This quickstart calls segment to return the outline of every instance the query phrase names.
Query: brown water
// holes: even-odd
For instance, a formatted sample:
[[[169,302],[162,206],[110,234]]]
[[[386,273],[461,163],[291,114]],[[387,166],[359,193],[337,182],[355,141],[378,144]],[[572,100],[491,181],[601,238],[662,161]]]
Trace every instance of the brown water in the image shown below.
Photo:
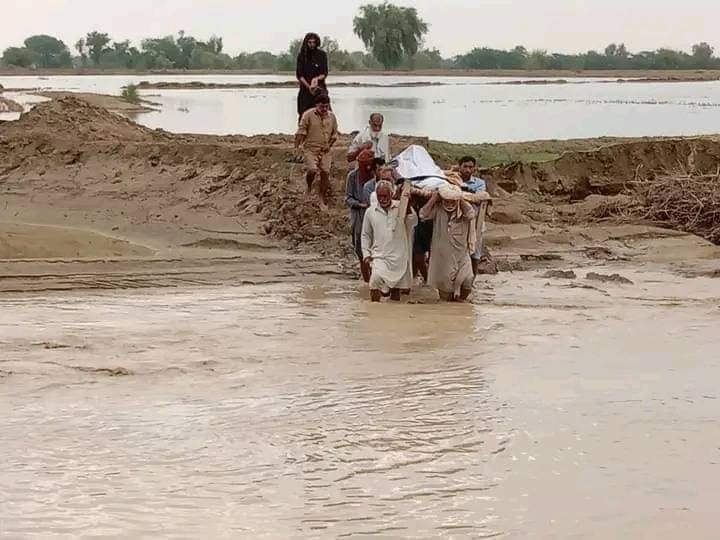
[[[601,290],[571,288],[525,273],[494,277],[477,293],[475,305],[369,305],[349,283],[75,293],[45,296],[7,296],[0,300],[0,434],[0,537],[334,538],[371,536],[377,538],[645,538],[716,538],[715,510],[720,494],[720,391],[719,321],[720,281],[627,270],[635,286],[600,285]]]

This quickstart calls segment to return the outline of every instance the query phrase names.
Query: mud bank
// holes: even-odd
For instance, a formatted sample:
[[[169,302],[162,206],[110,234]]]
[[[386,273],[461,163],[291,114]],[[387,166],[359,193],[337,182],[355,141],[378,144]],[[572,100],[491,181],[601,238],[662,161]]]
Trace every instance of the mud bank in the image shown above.
[[[695,138],[671,138],[652,140],[632,141],[604,146],[594,150],[579,152],[568,152],[556,159],[544,162],[516,162],[487,169],[483,172],[492,178],[494,184],[509,192],[535,193],[557,197],[572,202],[584,199],[590,195],[618,195],[633,182],[640,181],[656,173],[680,168],[700,173],[716,172],[720,159],[720,137],[699,137]]]
[[[701,82],[716,81],[720,80],[720,74],[694,76],[690,75],[680,76],[668,76],[668,75],[649,77],[627,78],[620,78],[613,80],[591,81],[560,79],[528,79],[487,83],[494,85],[546,85],[569,84],[611,84],[634,83],[659,83],[682,82]]]
[[[481,83],[491,85],[534,85],[589,84],[658,83],[679,82],[703,82],[720,80],[720,74],[712,76],[672,76],[640,77],[635,79],[621,78],[610,80],[595,81],[591,80],[553,79],[540,78]],[[172,90],[191,89],[202,90],[225,89],[274,89],[297,88],[297,81],[267,82],[247,84],[237,83],[205,83],[200,81],[184,82],[163,81],[159,82],[142,81],[138,85],[138,89],[153,89]],[[332,88],[407,88],[441,86],[446,86],[451,83],[427,81],[419,81],[415,82],[403,82],[388,84],[381,84],[350,82],[332,82]]]
[[[31,94],[52,99],[59,99],[67,97],[72,97],[78,99],[96,107],[103,108],[113,112],[129,115],[138,114],[157,110],[159,104],[148,100],[142,99],[136,103],[130,102],[119,96],[115,96],[104,94],[55,91],[32,91]]]
[[[226,136],[177,135],[142,127],[119,115],[71,96],[38,105],[19,120],[0,125],[0,206],[9,209],[3,231],[3,275],[27,275],[7,288],[17,291],[55,264],[64,276],[81,276],[83,264],[95,275],[117,267],[119,278],[109,282],[141,287],[144,282],[177,284],[173,271],[199,283],[211,282],[213,273],[221,280],[242,280],[241,274],[253,282],[299,279],[303,276],[356,275],[348,239],[347,211],[343,199],[346,165],[344,154],[350,137],[342,136],[334,152],[331,209],[322,212],[304,193],[303,166],[287,162],[293,154],[293,138],[284,135]],[[667,139],[610,145],[586,152],[569,152],[552,161],[508,164],[484,170],[496,201],[487,239],[503,270],[552,268],[576,257],[589,261],[584,250],[604,245],[615,258],[611,238],[648,238],[685,246],[684,259],[714,257],[715,247],[690,235],[609,221],[602,222],[597,239],[583,230],[599,226],[592,212],[597,197],[616,196],[629,183],[680,162],[699,170],[717,167],[720,145],[716,139]],[[433,152],[434,143],[426,139],[393,137],[393,152],[413,144],[424,144]],[[39,226],[61,227],[61,238],[77,235],[77,242],[58,242],[55,235],[36,234]],[[17,234],[33,239],[29,249]],[[73,280],[63,276],[57,280],[64,287]],[[636,228],[612,233],[616,226]],[[642,256],[646,245],[633,256]],[[553,258],[547,253],[564,253]]]
[[[168,81],[160,82],[155,82],[141,81],[137,86],[138,89],[161,89],[165,90],[184,89],[209,90],[216,89],[272,89],[297,88],[298,84],[296,81],[278,82],[266,82],[249,84],[233,83],[206,83],[198,81],[188,82],[172,82]],[[409,88],[418,87],[441,86],[446,85],[446,83],[433,82],[429,81],[422,81],[420,82],[405,82],[382,85],[382,84],[347,82],[333,82],[332,88]]]
[[[24,109],[20,104],[11,99],[0,96],[0,113],[22,113]]]

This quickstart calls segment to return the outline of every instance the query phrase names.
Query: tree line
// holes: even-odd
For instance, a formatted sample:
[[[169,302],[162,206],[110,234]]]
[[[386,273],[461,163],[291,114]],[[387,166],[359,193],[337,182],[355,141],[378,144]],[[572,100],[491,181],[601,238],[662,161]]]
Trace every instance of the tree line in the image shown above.
[[[480,47],[451,58],[443,58],[438,50],[422,47],[429,28],[415,8],[401,7],[386,3],[362,5],[353,21],[353,31],[362,41],[367,50],[350,52],[341,48],[335,39],[324,36],[322,46],[328,54],[330,67],[333,71],[355,71],[383,69],[433,69],[586,70],[640,69],[645,70],[706,69],[720,69],[720,58],[715,57],[713,48],[706,42],[695,44],[690,52],[661,48],[656,50],[631,53],[624,44],[609,44],[604,50],[573,54],[549,53],[545,50],[529,50],[522,46],[507,50]],[[301,42],[300,38],[293,40],[286,50],[277,54],[267,51],[244,52],[232,57],[225,51],[222,37],[214,36],[204,41],[181,31],[176,35],[143,39],[137,47],[128,40],[117,41],[106,33],[92,31],[75,43],[71,49],[60,39],[45,34],[28,37],[22,47],[10,47],[4,51],[0,62],[6,66],[41,69],[54,68],[80,68],[146,70],[174,69],[179,70],[246,70],[293,71]]]

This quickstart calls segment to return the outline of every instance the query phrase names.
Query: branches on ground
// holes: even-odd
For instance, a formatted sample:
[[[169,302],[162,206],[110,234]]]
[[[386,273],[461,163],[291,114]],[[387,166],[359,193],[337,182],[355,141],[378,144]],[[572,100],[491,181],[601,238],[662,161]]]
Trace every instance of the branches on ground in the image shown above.
[[[628,198],[618,199],[623,204],[615,204],[613,208],[606,208],[608,215],[648,221],[698,235],[720,246],[720,166],[715,174],[689,173],[685,171],[666,172],[649,178],[633,182]]]

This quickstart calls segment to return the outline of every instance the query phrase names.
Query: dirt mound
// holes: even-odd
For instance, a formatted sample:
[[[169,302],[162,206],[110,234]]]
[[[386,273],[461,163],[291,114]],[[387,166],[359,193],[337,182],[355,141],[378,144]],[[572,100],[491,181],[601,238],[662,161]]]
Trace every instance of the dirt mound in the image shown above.
[[[631,182],[645,179],[656,173],[681,166],[702,173],[716,172],[720,159],[720,141],[704,138],[691,139],[671,139],[655,141],[640,141],[607,146],[588,152],[570,152],[553,161],[532,163],[517,162],[497,167],[486,171],[493,183],[509,192],[519,191],[533,192],[566,198],[570,200],[580,200],[592,194],[617,195],[627,188]]]
[[[266,234],[297,248],[306,247],[314,252],[344,254],[347,241],[347,211],[344,205],[345,164],[344,151],[349,140],[342,138],[334,154],[335,169],[331,181],[333,196],[330,211],[320,211],[316,199],[304,196],[304,166],[288,162],[293,153],[293,137],[285,135],[266,135],[254,137],[230,136],[176,135],[144,128],[120,116],[72,97],[67,97],[39,105],[16,122],[4,124],[0,129],[0,182],[8,193],[62,208],[81,208],[96,212],[120,214],[134,223],[166,223],[181,224],[213,222],[219,230],[245,231],[240,237],[223,238],[220,244],[202,242],[196,247],[233,249],[263,244],[254,235]],[[416,140],[408,137],[403,142]]]
[[[23,135],[27,137],[55,137],[78,141],[101,141],[128,140],[141,141],[166,139],[168,135],[141,126],[124,117],[71,96],[38,104],[30,111],[22,115],[18,121],[5,125],[1,135],[7,137]]]
[[[24,109],[20,104],[10,99],[0,96],[0,113],[22,113]]]

